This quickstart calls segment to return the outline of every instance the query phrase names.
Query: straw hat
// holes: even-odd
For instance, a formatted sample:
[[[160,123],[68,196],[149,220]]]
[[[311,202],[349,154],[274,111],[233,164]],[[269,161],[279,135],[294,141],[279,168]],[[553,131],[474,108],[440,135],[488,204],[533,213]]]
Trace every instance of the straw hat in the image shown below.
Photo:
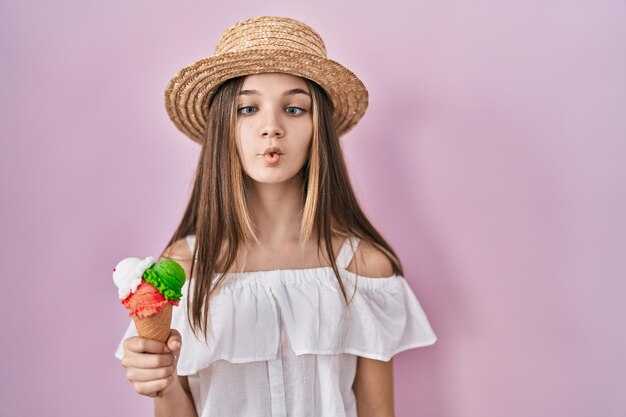
[[[203,144],[209,99],[220,84],[231,78],[253,74],[272,72],[286,73],[306,78],[317,83],[327,92],[335,107],[333,117],[338,135],[342,135],[352,128],[364,114],[368,104],[368,91],[357,76],[340,64],[327,58],[325,45],[319,34],[306,24],[290,18],[264,16],[241,21],[226,30],[219,39],[213,56],[207,57],[183,68],[169,82],[165,91],[165,104],[169,117],[180,130],[193,140]]]

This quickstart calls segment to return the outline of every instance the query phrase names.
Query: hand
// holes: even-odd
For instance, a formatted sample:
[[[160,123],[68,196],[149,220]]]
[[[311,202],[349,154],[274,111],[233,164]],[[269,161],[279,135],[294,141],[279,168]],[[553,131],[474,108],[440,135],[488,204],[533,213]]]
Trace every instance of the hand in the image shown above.
[[[182,337],[177,330],[171,329],[167,343],[138,337],[131,337],[125,340],[123,345],[125,353],[121,363],[126,369],[127,378],[131,382],[138,393],[150,397],[161,397],[172,387],[179,383],[176,367],[182,343]]]

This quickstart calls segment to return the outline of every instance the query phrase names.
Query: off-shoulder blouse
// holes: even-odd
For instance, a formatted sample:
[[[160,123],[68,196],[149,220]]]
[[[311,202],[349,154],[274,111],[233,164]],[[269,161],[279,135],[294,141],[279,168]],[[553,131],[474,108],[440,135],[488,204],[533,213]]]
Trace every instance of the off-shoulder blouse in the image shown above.
[[[182,334],[182,345],[177,368],[178,375],[187,375],[198,417],[357,417],[356,400],[352,386],[356,375],[357,356],[386,361],[401,351],[434,344],[437,339],[419,302],[403,276],[395,275],[384,278],[371,278],[357,275],[346,270],[360,241],[355,238],[347,238],[336,260],[343,283],[350,299],[356,284],[356,293],[348,309],[331,267],[230,273],[211,300],[210,309],[212,331],[207,344],[202,336],[196,337],[188,325],[186,301],[173,309],[172,326]],[[122,341],[137,334],[132,320],[114,355],[121,360],[124,354]],[[187,241],[193,254],[195,236],[189,234]],[[188,279],[183,288],[183,301],[188,295]]]

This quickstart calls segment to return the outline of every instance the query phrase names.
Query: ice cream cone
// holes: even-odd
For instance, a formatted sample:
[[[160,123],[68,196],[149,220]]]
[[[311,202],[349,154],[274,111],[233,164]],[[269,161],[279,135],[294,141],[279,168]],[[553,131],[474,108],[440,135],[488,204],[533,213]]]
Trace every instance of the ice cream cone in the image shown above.
[[[139,337],[166,343],[169,337],[172,317],[172,306],[178,306],[182,294],[181,290],[186,279],[184,268],[174,260],[166,259],[155,263],[152,257],[142,259],[132,257],[121,260],[113,270],[113,280],[118,288],[118,295],[121,302],[133,318]],[[162,397],[163,393],[159,391],[155,396]]]
[[[165,343],[169,337],[172,313],[172,304],[168,303],[157,313],[147,317],[141,318],[137,316],[133,316],[133,319],[138,332],[138,337],[159,341]]]

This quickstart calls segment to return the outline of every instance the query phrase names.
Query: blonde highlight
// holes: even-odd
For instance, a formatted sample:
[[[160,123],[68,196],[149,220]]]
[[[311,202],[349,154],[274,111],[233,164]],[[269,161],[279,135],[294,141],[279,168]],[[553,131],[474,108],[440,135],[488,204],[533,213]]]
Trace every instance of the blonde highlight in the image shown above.
[[[320,163],[319,146],[320,142],[319,133],[319,98],[316,89],[309,83],[307,82],[312,101],[312,111],[313,130],[308,163],[306,168],[305,185],[305,199],[302,217],[301,230],[301,238],[303,242],[309,241],[314,232],[314,227],[318,203],[320,176]]]

